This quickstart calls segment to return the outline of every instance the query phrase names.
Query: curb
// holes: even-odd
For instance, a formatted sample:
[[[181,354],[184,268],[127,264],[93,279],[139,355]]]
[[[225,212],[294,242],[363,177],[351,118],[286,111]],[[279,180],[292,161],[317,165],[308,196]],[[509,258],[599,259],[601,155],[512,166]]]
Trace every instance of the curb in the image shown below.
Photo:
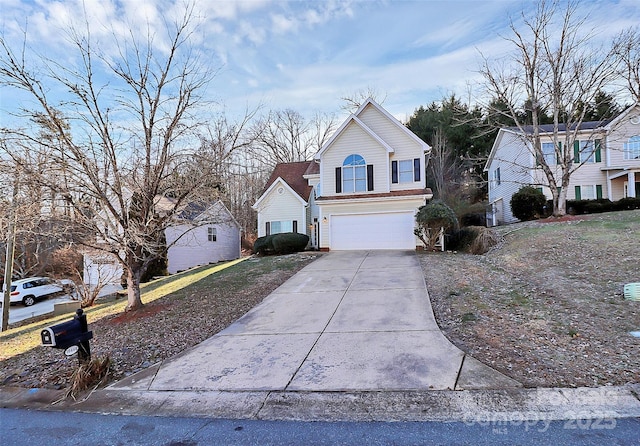
[[[445,391],[313,392],[269,391],[228,392],[222,391],[154,391],[103,389],[92,392],[82,400],[75,401],[68,398],[53,405],[65,395],[65,390],[31,389],[0,387],[0,405],[4,408],[20,408],[128,415],[239,419],[306,421],[385,421],[389,422],[432,421],[476,423],[521,422],[555,420],[589,420],[596,423],[618,418],[640,418],[640,383],[631,385],[594,388],[547,388]]]

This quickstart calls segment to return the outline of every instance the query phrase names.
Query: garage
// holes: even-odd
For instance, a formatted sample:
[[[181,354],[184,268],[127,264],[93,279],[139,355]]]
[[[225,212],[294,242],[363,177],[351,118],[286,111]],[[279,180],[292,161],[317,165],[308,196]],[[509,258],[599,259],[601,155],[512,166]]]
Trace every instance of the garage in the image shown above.
[[[416,245],[414,233],[414,212],[395,212],[393,213],[335,215],[331,216],[331,229],[330,250],[337,250],[395,249],[415,249]]]

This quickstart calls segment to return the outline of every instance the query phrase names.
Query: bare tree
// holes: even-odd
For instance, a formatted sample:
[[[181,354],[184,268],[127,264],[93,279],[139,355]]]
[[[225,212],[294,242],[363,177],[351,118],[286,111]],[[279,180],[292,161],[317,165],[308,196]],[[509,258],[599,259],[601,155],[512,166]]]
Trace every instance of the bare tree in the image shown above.
[[[432,150],[430,155],[428,168],[435,191],[439,199],[445,202],[448,202],[450,187],[454,186],[459,177],[458,173],[461,169],[462,163],[449,148],[446,136],[441,128],[438,127],[434,132]]]
[[[329,138],[335,129],[335,119],[334,115],[317,114],[310,120],[306,120],[299,112],[289,109],[270,112],[256,123],[252,129],[254,143],[251,150],[252,156],[270,171],[276,163],[283,163],[303,161],[310,159],[322,146]]]
[[[539,162],[553,198],[553,214],[560,217],[566,213],[566,196],[571,176],[582,164],[574,162],[574,144],[585,118],[586,108],[584,104],[592,103],[600,90],[615,78],[616,72],[615,60],[613,51],[594,47],[591,34],[585,32],[585,17],[578,17],[577,12],[581,7],[577,1],[540,0],[533,17],[523,16],[522,30],[512,20],[511,25],[512,36],[505,39],[513,45],[513,53],[504,60],[492,61],[485,59],[480,71],[484,78],[487,91],[493,102],[501,104],[501,108],[489,111],[500,113],[513,122],[519,130],[524,145]],[[552,116],[552,140],[555,148],[557,164],[550,164],[543,154],[540,137],[541,129],[540,117],[544,111]],[[518,107],[526,103],[529,109],[524,114]],[[591,155],[586,153],[580,159],[586,159]],[[585,150],[593,150],[593,146],[585,146]],[[522,117],[532,120],[527,123]]]
[[[19,161],[24,154],[34,150],[48,150],[52,155],[51,169],[64,173],[64,182],[59,175],[42,175],[33,164],[25,163],[21,167],[29,178],[44,185],[73,208],[73,219],[95,237],[88,237],[82,242],[93,249],[109,253],[118,259],[127,275],[128,291],[128,311],[141,307],[140,280],[150,263],[166,250],[158,235],[189,205],[210,203],[216,194],[207,181],[209,171],[203,170],[197,178],[191,172],[197,131],[202,125],[195,113],[204,102],[202,93],[215,74],[205,67],[189,44],[194,28],[193,7],[186,7],[183,16],[174,22],[165,24],[166,35],[159,37],[149,30],[144,40],[137,39],[132,29],[123,41],[113,33],[114,54],[102,53],[95,48],[88,25],[84,34],[73,28],[69,33],[77,64],[60,64],[25,48],[17,55],[4,39],[0,39],[0,82],[29,94],[39,108],[24,111],[27,116],[38,118],[40,127],[45,126],[55,138],[55,142],[39,138],[29,127],[4,129],[4,137],[12,140],[13,152],[9,154]],[[61,88],[68,92],[64,100],[56,102],[51,92]],[[171,205],[158,209],[159,199],[170,198]],[[31,67],[29,61],[39,61],[44,69]],[[98,75],[99,67],[106,67],[106,78]]]
[[[366,100],[371,98],[380,104],[383,104],[386,99],[386,93],[384,96],[378,92],[378,90],[373,87],[369,86],[365,89],[361,89],[356,91],[350,95],[340,97],[344,102],[341,108],[345,111],[351,113],[355,112]]]
[[[640,27],[636,26],[635,28],[630,28],[620,33],[614,40],[614,51],[620,62],[619,67],[619,73],[622,79],[626,82],[628,90],[632,97],[636,102],[640,102]]]

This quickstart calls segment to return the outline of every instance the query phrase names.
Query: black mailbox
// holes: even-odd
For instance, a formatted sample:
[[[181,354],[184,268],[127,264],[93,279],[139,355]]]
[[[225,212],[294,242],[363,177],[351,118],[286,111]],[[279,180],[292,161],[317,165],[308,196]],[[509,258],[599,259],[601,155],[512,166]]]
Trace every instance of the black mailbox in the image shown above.
[[[42,330],[41,335],[42,345],[62,349],[67,349],[74,346],[78,346],[78,356],[80,361],[90,358],[89,340],[93,338],[93,333],[89,331],[86,319],[82,309],[78,309],[75,316],[72,320],[48,327]]]

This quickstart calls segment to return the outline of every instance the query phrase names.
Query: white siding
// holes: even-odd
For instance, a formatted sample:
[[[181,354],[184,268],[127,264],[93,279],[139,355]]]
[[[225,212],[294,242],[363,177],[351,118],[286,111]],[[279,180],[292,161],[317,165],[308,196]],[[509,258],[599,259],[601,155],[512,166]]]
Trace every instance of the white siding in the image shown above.
[[[165,232],[168,246],[168,271],[172,274],[197,266],[228,260],[233,260],[240,257],[240,229],[233,223],[228,224],[222,223],[211,223],[196,227],[189,225],[177,225],[167,228]],[[215,228],[216,234],[216,241],[209,241],[209,228]]]
[[[525,140],[509,132],[500,132],[498,136],[498,146],[488,168],[489,194],[489,202],[501,207],[497,212],[503,219],[496,224],[512,223],[518,221],[511,212],[510,204],[511,196],[524,185],[528,185],[532,183],[531,167],[533,163],[533,157],[527,148]],[[500,183],[494,180],[494,172],[500,168]]]
[[[633,168],[640,168],[640,160],[624,160],[624,143],[628,142],[628,139],[633,136],[640,136],[640,106],[636,106],[633,110],[616,125],[610,132],[607,137],[606,150],[608,155],[607,160],[608,167],[623,166],[633,166]]]
[[[99,253],[85,253],[83,256],[83,282],[88,285],[94,286],[99,285],[116,284],[120,285],[123,272],[122,267],[118,260],[112,255],[105,252]]]
[[[372,105],[368,105],[358,116],[361,120],[388,144],[394,149],[394,153],[390,154],[389,169],[388,175],[389,177],[390,191],[415,189],[424,188],[426,184],[425,179],[425,156],[422,146],[407,133],[408,129],[398,127],[397,123],[390,122],[389,118]],[[421,167],[420,182],[402,183],[391,184],[391,161],[396,160],[412,160],[417,158],[420,159]]]
[[[281,181],[278,181],[266,196],[262,200],[258,209],[258,237],[266,236],[266,222],[277,221],[297,221],[298,228],[298,232],[305,234],[307,224],[305,206],[300,197]],[[278,192],[282,189],[282,193]]]
[[[323,196],[336,195],[335,168],[342,166],[346,157],[353,154],[357,154],[363,157],[366,163],[374,165],[374,189],[371,193],[383,193],[389,191],[389,157],[386,148],[373,138],[354,122],[351,122],[330,148],[323,153],[321,161],[322,166],[321,170],[322,192]],[[358,194],[368,192],[358,192]]]

